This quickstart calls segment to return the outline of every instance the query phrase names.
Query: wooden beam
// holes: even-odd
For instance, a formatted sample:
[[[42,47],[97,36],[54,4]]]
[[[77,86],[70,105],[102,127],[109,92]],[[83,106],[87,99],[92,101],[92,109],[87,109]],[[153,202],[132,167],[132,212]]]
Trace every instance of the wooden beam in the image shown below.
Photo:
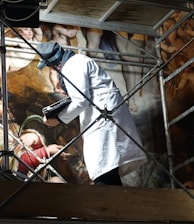
[[[172,1],[166,0],[120,0],[121,2],[125,2],[130,4],[133,3],[140,4],[144,4],[152,6],[167,8],[172,9],[186,11],[190,11],[191,9],[187,6],[188,0],[170,0]]]
[[[98,220],[131,221],[171,221],[194,222],[194,200],[181,189],[161,189],[135,188],[115,186],[98,186],[78,185],[49,183],[29,183],[13,197],[5,203],[8,197],[19,189],[25,183],[14,181],[0,181],[0,203],[4,204],[0,207],[0,218],[7,217],[21,217],[25,218],[30,217],[44,216],[57,217],[66,219],[74,217],[79,219]]]
[[[99,20],[91,17],[67,14],[62,12],[58,12],[44,13],[40,10],[40,22],[58,23],[66,25],[70,25],[83,27],[90,28],[95,28],[104,30],[117,31],[121,31],[130,33],[134,33],[143,34],[156,37],[159,37],[159,35],[155,29],[154,31],[152,26],[146,25],[137,24],[129,22],[112,21],[99,22]]]
[[[116,1],[104,14],[104,16],[103,14],[99,20],[99,22],[104,22],[116,9],[120,6],[121,2],[120,1]]]

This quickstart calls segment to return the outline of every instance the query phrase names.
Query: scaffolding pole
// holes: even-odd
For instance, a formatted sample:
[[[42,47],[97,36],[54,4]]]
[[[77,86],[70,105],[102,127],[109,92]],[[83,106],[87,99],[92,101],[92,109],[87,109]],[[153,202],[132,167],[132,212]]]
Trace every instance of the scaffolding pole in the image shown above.
[[[2,115],[2,121],[4,129],[3,130],[4,148],[4,155],[2,159],[2,170],[4,171],[8,171],[9,169],[9,157],[8,153],[9,149],[8,136],[8,117],[7,113],[8,103],[7,84],[6,65],[6,55],[5,38],[4,29],[4,25],[5,24],[1,23],[1,64],[2,62],[1,71],[2,76],[1,81],[1,91],[2,107],[3,107],[2,110],[3,114]]]

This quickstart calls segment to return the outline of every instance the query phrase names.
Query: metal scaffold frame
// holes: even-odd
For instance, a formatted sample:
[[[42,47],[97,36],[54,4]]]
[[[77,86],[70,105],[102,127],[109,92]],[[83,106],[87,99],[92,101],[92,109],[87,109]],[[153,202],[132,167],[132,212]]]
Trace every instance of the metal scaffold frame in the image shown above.
[[[159,76],[159,80],[163,114],[165,131],[167,146],[167,151],[169,166],[169,171],[162,165],[149,153],[145,149],[138,145],[156,165],[160,167],[165,173],[169,175],[171,182],[171,186],[174,190],[175,186],[175,183],[180,187],[194,200],[194,195],[181,183],[174,177],[174,171],[179,168],[173,167],[171,139],[169,131],[169,127],[179,120],[183,118],[192,112],[193,112],[193,107],[186,111],[182,114],[172,121],[168,122],[168,109],[166,105],[165,90],[165,83],[174,77],[179,74],[180,71],[191,64],[194,60],[193,58],[184,65],[179,68],[167,78],[164,79],[162,71],[164,67],[186,47],[193,41],[193,39],[190,41],[171,58],[164,63],[161,60],[158,45],[175,29],[194,13],[193,10],[179,23],[170,31],[161,36],[162,37],[156,40],[156,47],[158,58],[155,57],[146,52],[142,49],[148,56],[141,55],[143,57],[151,58],[156,60],[156,64],[150,64],[134,62],[118,61],[96,58],[94,59],[98,62],[109,63],[121,64],[125,64],[134,66],[145,67],[150,68],[150,71],[145,74],[141,80],[132,88],[130,89],[124,97],[125,99],[123,103],[136,93],[140,89],[154,77],[158,75]],[[3,121],[4,149],[4,153],[0,156],[4,157],[3,163],[2,172],[10,172],[9,167],[9,160],[10,152],[9,154],[8,133],[8,117],[7,119],[8,104],[7,83],[5,54],[6,52],[4,30],[5,25],[9,27],[14,30],[7,22],[1,20],[1,45],[2,77],[2,84],[1,95],[3,103]],[[106,108],[103,111],[89,99],[72,83],[64,76],[64,78],[74,86],[95,108],[101,112],[101,115],[88,127],[73,139],[66,145],[57,153],[53,156],[43,165],[39,169],[34,171],[32,175],[12,194],[8,197],[0,204],[0,208],[4,206],[8,202],[31,182],[35,177],[39,175],[40,171],[47,167],[52,161],[64,151],[87,131],[97,120],[107,118],[111,120],[130,138],[131,138],[121,126],[114,121],[111,115],[112,111],[107,111]],[[84,48],[74,47],[68,46],[64,46],[64,48],[69,48],[74,50],[78,50],[79,53],[90,51],[109,54],[113,54],[124,55],[124,54],[118,52],[114,52],[95,50]],[[37,50],[28,42],[20,36],[32,49],[33,52],[35,52],[41,56]],[[135,57],[139,57],[140,55],[136,55],[127,54],[127,56]],[[118,105],[119,106],[113,110],[117,109],[122,105]],[[137,144],[138,144],[133,138],[132,140]],[[61,72],[55,68],[60,74]],[[47,63],[51,64],[48,60]]]

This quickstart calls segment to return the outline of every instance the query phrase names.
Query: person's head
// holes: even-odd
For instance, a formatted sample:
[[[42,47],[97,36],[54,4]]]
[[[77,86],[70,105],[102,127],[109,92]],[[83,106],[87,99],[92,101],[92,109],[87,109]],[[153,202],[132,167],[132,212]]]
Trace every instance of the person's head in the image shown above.
[[[41,58],[39,62],[37,67],[41,70],[46,66],[52,66],[58,67],[61,63],[64,64],[70,57],[74,55],[74,52],[70,50],[65,50],[56,42],[46,42],[38,44],[37,49],[37,50],[43,58]],[[50,65],[51,62],[52,65]],[[48,63],[49,61],[50,63]]]
[[[17,28],[18,33],[25,39],[28,40],[32,40],[33,36],[33,32],[32,28],[24,27],[19,27],[21,28]]]
[[[37,47],[37,51],[45,58],[51,63],[55,66],[57,67],[61,62],[64,52],[63,48],[57,43],[55,42],[43,42],[45,43],[40,43]],[[38,67],[41,71],[45,66],[49,66],[49,64],[42,58],[41,58],[38,64]]]

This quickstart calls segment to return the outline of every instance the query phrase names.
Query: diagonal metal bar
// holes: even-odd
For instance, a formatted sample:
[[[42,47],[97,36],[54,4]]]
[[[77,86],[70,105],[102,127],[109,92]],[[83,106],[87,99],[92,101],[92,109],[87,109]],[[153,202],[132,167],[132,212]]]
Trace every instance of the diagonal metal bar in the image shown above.
[[[115,110],[121,106],[121,105],[125,103],[125,101],[129,99],[132,96],[143,86],[147,83],[155,76],[164,68],[181,52],[193,42],[194,38],[194,37],[189,41],[178,51],[171,56],[167,61],[163,63],[159,62],[141,79],[127,92],[124,96],[125,99],[119,104]]]
[[[175,118],[173,119],[168,123],[169,125],[170,126],[176,123],[182,119],[189,115],[189,114],[194,112],[194,106],[191,107],[185,111]]]
[[[31,176],[29,178],[26,182],[17,189],[11,194],[3,201],[0,204],[0,208],[1,208],[5,205],[13,198],[23,189],[26,187],[27,187],[31,180],[33,180],[38,174],[41,171],[45,168],[58,156],[63,152],[72,144],[78,139],[88,130],[100,119],[101,119],[101,115],[98,116],[100,117],[98,117],[87,127],[75,137],[70,141],[61,149],[54,155],[50,158],[46,164],[41,167],[38,171]]]
[[[106,14],[103,14],[99,20],[99,22],[105,22],[108,17],[120,6],[121,2],[122,1],[115,1],[115,3],[104,13]]]
[[[108,118],[125,134],[127,136],[144,152],[147,156],[148,157],[159,167],[172,179],[178,184],[176,185],[178,185],[193,199],[194,199],[194,195],[179,181],[178,180],[174,175],[173,175],[160,163],[149,153],[133,138],[116,122],[113,118],[109,116]]]

